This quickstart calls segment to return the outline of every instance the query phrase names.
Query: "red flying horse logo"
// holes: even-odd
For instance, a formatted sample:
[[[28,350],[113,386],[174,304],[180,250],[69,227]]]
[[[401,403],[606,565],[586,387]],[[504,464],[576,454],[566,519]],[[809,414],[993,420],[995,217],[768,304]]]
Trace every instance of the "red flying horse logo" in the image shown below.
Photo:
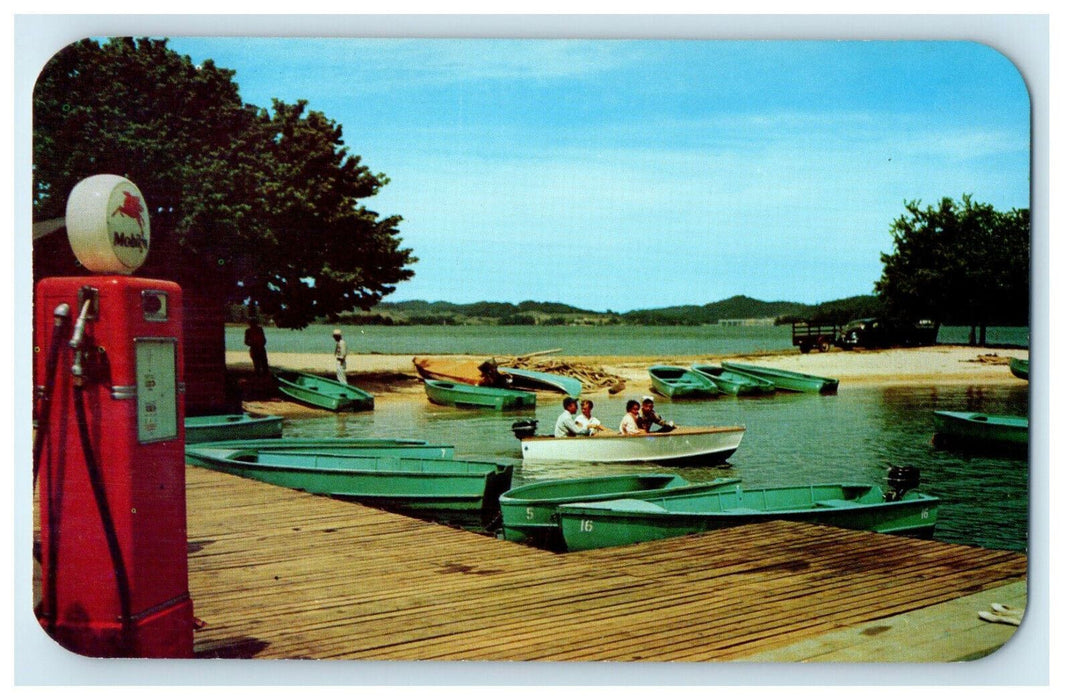
[[[133,219],[138,223],[140,231],[144,236],[143,204],[140,198],[128,191],[123,190],[124,202],[112,212],[111,216],[118,214]]]

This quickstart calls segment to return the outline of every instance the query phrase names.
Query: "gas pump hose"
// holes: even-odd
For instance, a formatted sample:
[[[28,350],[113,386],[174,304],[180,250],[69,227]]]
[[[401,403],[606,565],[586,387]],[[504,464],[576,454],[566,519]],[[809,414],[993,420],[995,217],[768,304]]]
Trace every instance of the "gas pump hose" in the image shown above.
[[[37,428],[34,436],[33,455],[33,482],[36,486],[40,466],[41,454],[49,431],[50,409],[50,403],[55,383],[55,379],[61,347],[68,340],[64,336],[63,330],[69,320],[69,307],[65,302],[57,306],[54,312],[54,330],[46,362],[43,392],[37,408]]]
[[[119,597],[122,631],[123,650],[132,654],[133,633],[131,616],[132,606],[129,580],[118,537],[105,492],[103,474],[95,457],[90,439],[81,382],[75,381],[74,403],[80,439],[90,482],[101,519],[104,533],[116,576],[116,583]]]

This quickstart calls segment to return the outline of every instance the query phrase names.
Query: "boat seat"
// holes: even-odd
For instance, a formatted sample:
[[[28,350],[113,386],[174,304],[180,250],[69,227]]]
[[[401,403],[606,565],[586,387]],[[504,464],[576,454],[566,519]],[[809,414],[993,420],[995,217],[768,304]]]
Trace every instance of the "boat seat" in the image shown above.
[[[856,502],[842,499],[824,499],[826,500],[815,501],[814,505],[817,507],[840,508],[858,505]]]

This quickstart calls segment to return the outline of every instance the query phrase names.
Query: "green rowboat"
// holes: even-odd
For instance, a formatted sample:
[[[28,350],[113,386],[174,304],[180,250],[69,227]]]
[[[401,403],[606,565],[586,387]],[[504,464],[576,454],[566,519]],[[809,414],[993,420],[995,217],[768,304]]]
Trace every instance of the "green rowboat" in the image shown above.
[[[1029,380],[1029,360],[1027,359],[1010,358],[1009,363],[1010,370],[1013,375],[1024,380]]]
[[[895,500],[887,500],[881,487],[867,484],[822,484],[789,487],[744,489],[740,486],[696,494],[645,499],[628,498],[589,503],[563,504],[557,507],[562,534],[569,551],[618,546],[715,530],[744,524],[777,520],[799,521],[850,529],[926,537],[932,536],[936,522],[939,499],[912,491]]]
[[[764,379],[773,383],[776,388],[785,391],[820,393],[824,394],[836,393],[839,385],[839,380],[820,376],[754,365],[731,362],[722,362],[722,367],[743,374]]]
[[[704,483],[693,483],[675,474],[645,473],[543,481],[514,488],[502,495],[499,500],[502,517],[504,539],[526,543],[561,552],[565,547],[558,521],[557,507],[562,504],[579,501],[590,502],[626,498],[645,498],[728,487],[739,482],[738,478],[724,478]]]
[[[315,375],[296,371],[276,370],[274,373],[277,380],[279,391],[288,397],[307,405],[332,411],[351,411],[374,410],[374,397],[360,388]]]
[[[256,440],[230,440],[186,445],[186,463],[198,466],[205,466],[214,458],[224,458],[238,450],[254,450],[259,453],[283,455],[290,454],[329,456],[354,456],[358,455],[395,456],[440,459],[452,459],[454,455],[454,446],[444,444],[430,444],[424,440],[385,438],[277,438]]]
[[[385,448],[373,449],[363,454],[318,454],[313,451],[291,451],[244,447],[217,449],[194,446],[187,449],[187,461],[194,457],[198,464],[209,469],[311,493],[353,500],[369,505],[431,518],[443,518],[459,524],[488,524],[496,517],[498,497],[509,488],[513,469],[510,464],[384,453]]]
[[[277,416],[257,416],[247,413],[233,414],[186,417],[184,422],[186,443],[191,444],[233,439],[249,439],[276,438],[282,435],[282,418]]]
[[[970,412],[934,411],[936,437],[940,439],[963,442],[969,444],[978,442],[1011,446],[1027,446],[1029,437],[1028,417],[1009,415],[998,415]]]
[[[683,367],[657,365],[648,368],[648,373],[655,391],[660,394],[669,398],[710,397],[721,393],[717,384],[710,378],[702,374]]]
[[[723,393],[738,396],[763,395],[775,393],[776,389],[773,383],[765,379],[732,371],[720,366],[710,365],[693,364],[690,369],[711,379]]]
[[[529,408],[534,408],[536,404],[536,394],[532,392],[486,386],[478,386],[425,378],[424,385],[428,400],[435,404],[463,408],[484,408],[502,411]]]

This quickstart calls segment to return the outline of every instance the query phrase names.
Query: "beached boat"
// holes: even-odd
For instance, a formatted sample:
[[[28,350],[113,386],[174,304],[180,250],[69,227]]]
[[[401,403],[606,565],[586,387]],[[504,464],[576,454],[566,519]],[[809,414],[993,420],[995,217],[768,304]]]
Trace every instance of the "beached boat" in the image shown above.
[[[185,442],[189,444],[234,439],[249,439],[276,438],[282,435],[282,417],[274,416],[265,416],[244,413],[233,414],[198,416],[188,416],[184,419],[185,435]]]
[[[981,442],[988,444],[1001,444],[1011,446],[1027,446],[1029,437],[1028,418],[1023,416],[989,414],[973,412],[934,411],[937,438],[968,443]]]
[[[285,370],[274,371],[279,391],[288,397],[307,405],[332,411],[351,411],[372,410],[374,406],[374,397],[360,388],[315,375],[301,372]]]
[[[255,450],[260,453],[318,455],[322,456],[389,455],[437,459],[452,459],[454,455],[454,446],[445,444],[431,444],[424,440],[392,438],[274,438],[262,439],[227,440],[186,445],[186,463],[198,466],[205,466],[205,459],[225,457],[237,450]]]
[[[691,482],[676,474],[645,473],[542,481],[514,488],[502,495],[499,500],[502,517],[504,539],[526,543],[561,551],[564,547],[557,515],[557,506],[578,501],[588,502],[626,498],[644,498],[724,488],[739,482],[738,478],[723,478],[701,483]]]
[[[1029,380],[1029,359],[1010,358],[1009,363],[1010,370],[1013,375],[1021,379]]]
[[[701,493],[643,499],[627,498],[588,503],[560,504],[557,509],[562,535],[569,551],[618,546],[709,531],[751,523],[778,520],[800,521],[849,529],[931,538],[936,524],[939,499],[912,490],[897,499],[888,499],[880,486],[865,484],[821,484],[788,487],[745,489],[739,486]]]
[[[536,390],[549,390],[559,392],[575,398],[579,397],[583,389],[583,383],[579,380],[565,375],[501,366],[497,368],[499,373],[507,377],[512,387],[521,389]]]
[[[481,386],[493,386],[502,384],[506,381],[498,372],[494,362],[490,360],[479,360],[432,357],[413,357],[413,363],[418,375],[423,379],[429,379]]]
[[[835,379],[786,370],[732,362],[724,361],[721,367],[740,373],[764,379],[774,384],[777,389],[796,392],[829,393],[836,393],[839,385],[839,380]]]
[[[711,379],[722,393],[741,396],[771,394],[775,392],[776,388],[773,383],[765,379],[732,371],[720,366],[711,365],[693,364],[690,369]]]
[[[464,408],[484,408],[502,411],[529,408],[534,408],[536,404],[536,395],[532,392],[494,387],[472,385],[425,378],[424,383],[426,395],[431,402],[440,405]]]
[[[700,373],[686,368],[662,365],[648,367],[648,373],[655,391],[664,396],[671,398],[702,397],[710,397],[721,393],[717,384],[710,378]]]
[[[584,462],[624,463],[629,462],[644,462],[667,463],[678,462],[719,463],[728,458],[739,446],[745,431],[744,426],[717,426],[713,427],[678,427],[672,431],[628,435],[606,432],[580,437],[560,437],[528,435],[524,428],[515,428],[515,433],[520,437],[523,463]]]
[[[498,497],[509,488],[512,476],[512,465],[491,462],[412,456],[391,452],[389,446],[348,454],[320,454],[315,451],[283,450],[236,446],[224,449],[200,446],[187,447],[187,459],[196,458],[198,465],[214,470],[306,492],[358,501],[369,505],[432,517],[445,517],[458,522],[490,522],[497,514]]]

